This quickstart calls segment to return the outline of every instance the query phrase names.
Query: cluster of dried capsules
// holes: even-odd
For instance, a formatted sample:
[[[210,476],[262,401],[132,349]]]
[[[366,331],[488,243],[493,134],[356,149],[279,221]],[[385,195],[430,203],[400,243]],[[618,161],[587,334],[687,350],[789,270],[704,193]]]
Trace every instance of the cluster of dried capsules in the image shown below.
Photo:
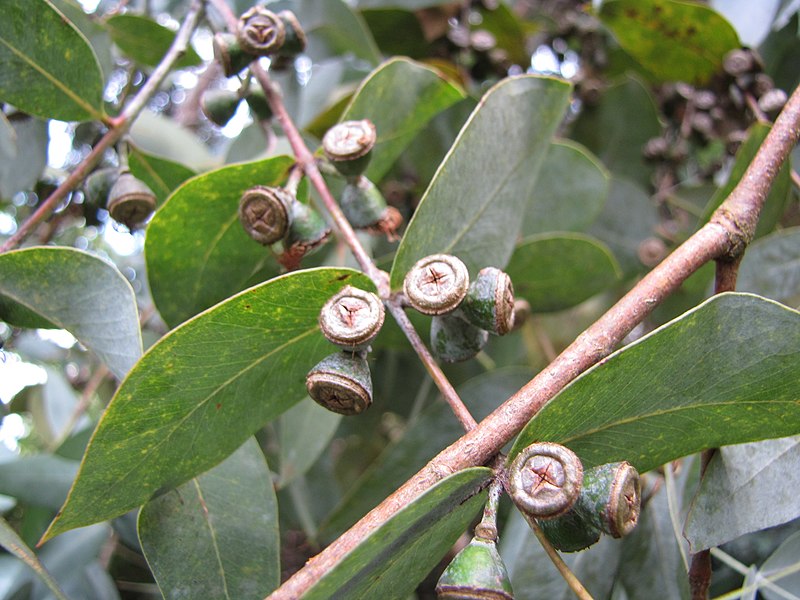
[[[397,238],[397,230],[402,224],[402,216],[396,208],[389,206],[377,186],[364,175],[377,140],[377,132],[375,126],[371,121],[366,119],[341,122],[327,131],[322,141],[322,146],[325,156],[338,172],[347,179],[340,201],[340,206],[345,216],[354,228],[363,229],[375,234],[384,234],[391,240]]]
[[[476,355],[487,343],[489,334],[504,335],[513,329],[515,318],[515,306],[513,288],[510,278],[505,272],[493,267],[487,267],[481,270],[474,281],[470,283],[467,269],[463,262],[455,256],[435,253],[420,260],[409,270],[404,280],[404,293],[407,303],[420,312],[433,317],[431,324],[431,348],[437,357],[447,362],[463,361]]]
[[[597,542],[603,532],[617,538],[629,534],[637,523],[641,505],[641,485],[639,475],[635,468],[626,461],[605,464],[584,470],[580,460],[572,451],[558,444],[542,442],[533,444],[522,451],[511,464],[508,476],[509,492],[513,501],[527,519],[534,519],[555,548],[568,552],[582,550]]]
[[[324,336],[341,350],[326,357],[309,371],[306,378],[307,392],[316,402],[334,412],[346,415],[356,415],[366,410],[372,404],[372,383],[367,358],[371,343],[376,337],[384,322],[385,312],[383,304],[376,294],[347,285],[325,303],[320,313],[319,326]]]

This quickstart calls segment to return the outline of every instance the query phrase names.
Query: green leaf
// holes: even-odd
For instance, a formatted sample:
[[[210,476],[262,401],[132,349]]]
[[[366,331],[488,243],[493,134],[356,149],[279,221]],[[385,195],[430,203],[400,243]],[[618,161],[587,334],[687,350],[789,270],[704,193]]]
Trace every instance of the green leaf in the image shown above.
[[[182,126],[175,120],[145,109],[139,115],[132,125],[130,132],[130,138],[139,150],[182,164],[196,171],[204,171],[219,166],[220,159],[212,154],[203,141],[192,131]]]
[[[45,121],[21,115],[17,115],[9,121],[12,131],[10,133],[15,141],[14,154],[0,161],[0,198],[9,199],[18,192],[32,190],[43,171],[47,161],[48,133],[48,127]]]
[[[563,81],[542,77],[522,76],[504,80],[488,91],[465,125],[420,202],[398,249],[391,272],[391,289],[399,289],[406,273],[419,258],[439,252],[458,255],[473,273],[486,266],[504,267],[511,255],[521,224],[520,216],[534,188],[537,173],[549,147],[550,139],[568,103],[569,86]]]
[[[9,524],[0,516],[0,545],[12,554],[16,556],[32,569],[58,600],[68,600],[64,593],[60,589],[58,584],[41,563],[34,553],[24,542]]]
[[[32,115],[66,121],[100,120],[103,116],[103,78],[97,58],[84,37],[71,23],[46,0],[6,0],[3,4],[3,17],[0,21],[0,63],[4,64],[0,76],[0,99]]]
[[[614,178],[611,182],[611,186],[606,203],[600,215],[588,229],[588,233],[598,238],[611,249],[626,277],[636,274],[645,268],[639,257],[639,249],[642,242],[655,236],[655,230],[659,222],[658,212],[647,193],[638,185],[630,181]],[[619,216],[624,215],[624,220]]]
[[[532,196],[526,209],[522,232],[523,236],[560,231],[581,231],[590,225],[601,212],[608,196],[610,184],[610,175],[598,160],[587,149],[576,143],[568,140],[555,140],[550,146],[546,155]]]
[[[618,581],[624,588],[629,600],[651,600],[655,598],[667,598],[677,600],[689,600],[689,589],[687,573],[683,563],[670,515],[665,486],[659,492],[652,495],[643,509],[637,526],[631,534],[623,540],[623,544]]]
[[[105,79],[107,81],[116,66],[111,51],[112,44],[110,36],[104,27],[95,19],[86,13],[78,0],[50,0],[51,4],[68,18],[71,23],[82,33],[89,42],[97,57]]]
[[[647,88],[637,78],[627,77],[606,89],[597,104],[586,106],[572,127],[572,137],[585,146],[598,157],[613,174],[634,180],[645,188],[649,188],[653,167],[645,162],[641,151],[648,140],[661,134],[661,126],[655,103]]]
[[[372,181],[379,181],[406,147],[434,116],[463,98],[464,93],[431,68],[405,58],[392,58],[366,77],[340,120],[369,119],[376,125],[377,139],[366,174]]]
[[[516,598],[531,600],[574,600],[575,596],[538,541],[520,513],[515,510],[510,514],[499,540],[499,550],[508,571]],[[599,543],[584,551],[573,553],[562,553],[561,556],[570,569],[594,598],[609,598],[616,579],[622,544],[605,535]]]
[[[391,9],[366,9],[360,11],[382,53],[387,56],[404,56],[414,59],[423,59],[429,55],[431,50],[429,43],[426,39],[420,21],[412,11],[407,10]]]
[[[305,399],[285,412],[280,419],[280,464],[278,487],[283,488],[296,478],[303,475],[316,461],[329,444],[343,416],[326,409],[309,398]]]
[[[142,346],[135,296],[128,282],[113,265],[86,252],[62,247],[38,247],[8,252],[0,256],[0,308],[9,302],[17,304],[71,333],[88,348],[95,352],[115,376],[121,379],[141,356]]]
[[[792,437],[721,448],[715,453],[700,481],[700,485],[689,512],[684,529],[684,534],[694,552],[723,544],[745,534],[779,525],[794,519],[800,515],[800,498],[796,492],[800,487],[800,474],[796,468],[800,458],[800,438]],[[769,510],[764,510],[764,490],[769,490]]]
[[[322,305],[347,283],[372,292],[373,286],[365,275],[348,269],[314,269],[285,275],[243,292],[188,321],[151,347],[119,388],[98,425],[65,506],[46,534],[47,539],[72,528],[111,518],[144,503],[157,491],[178,485],[217,464],[236,449],[261,426],[286,410],[304,396],[306,372],[319,360],[334,349],[320,333],[317,321]]]
[[[106,19],[105,24],[113,41],[123,52],[126,56],[143,65],[153,67],[157,66],[172,44],[176,33],[147,17],[131,14],[119,14]],[[190,46],[184,55],[174,64],[175,68],[181,68],[198,65],[203,61]]]
[[[750,294],[721,294],[614,354],[576,379],[550,402],[531,420],[515,442],[511,457],[534,441],[553,441],[567,445],[577,453],[587,467],[617,460],[628,460],[641,472],[706,448],[798,434],[800,427],[800,314],[777,303]]]
[[[278,509],[270,473],[258,443],[252,437],[226,460],[203,474],[145,504],[139,515],[138,530],[144,554],[164,597],[176,599],[219,598],[240,600],[261,599],[280,583]]]
[[[770,130],[768,124],[756,123],[750,128],[747,138],[737,152],[734,164],[726,183],[721,187],[717,191],[709,201],[700,220],[701,224],[706,223],[739,182]],[[771,187],[763,208],[760,214],[755,236],[760,237],[772,231],[782,216],[791,197],[791,167],[790,162],[786,161],[779,171]]]
[[[351,53],[356,57],[375,65],[381,60],[380,52],[363,18],[342,0],[327,0],[323,3],[316,0],[298,0],[293,8],[308,37],[308,47],[306,52],[314,62],[320,62],[336,56]]]
[[[749,246],[740,266],[737,281],[737,290],[744,292],[750,292],[766,296],[774,300],[797,307],[800,303],[800,227],[785,229],[764,237]]]
[[[190,179],[176,190],[159,209],[148,226],[145,247],[148,277],[154,301],[163,319],[172,327],[252,284],[277,275],[277,267],[270,250],[251,239],[242,228],[238,215],[238,205],[243,192],[254,185],[276,185],[284,180],[293,162],[291,158],[283,156],[261,161],[228,166]]]
[[[193,170],[179,163],[145,153],[136,149],[131,149],[128,158],[130,170],[133,175],[147,184],[155,194],[159,205],[163,203],[173,190],[196,174]]]
[[[759,571],[760,578],[768,578],[781,588],[796,596],[800,593],[800,559],[800,532],[797,532],[780,545],[764,563]],[[785,598],[785,595],[777,593],[773,587],[767,587],[762,585],[758,591],[767,600],[777,600]]]
[[[328,534],[342,532],[395,490],[443,449],[463,435],[463,429],[453,417],[451,409],[443,402],[437,401],[422,411],[415,420],[409,423],[402,437],[383,451],[354,484],[350,486],[343,500],[331,513],[321,528]],[[475,377],[459,387],[459,395],[476,419],[481,420],[529,380],[532,375],[528,368],[496,369]]]
[[[589,236],[576,233],[544,234],[528,238],[516,248],[506,269],[514,285],[515,295],[527,299],[534,312],[556,311],[574,306],[610,287],[620,280],[622,272],[615,258],[603,243]]]
[[[721,69],[723,58],[727,52],[740,46],[736,31],[723,17],[710,8],[699,4],[674,0],[607,0],[603,4],[599,14],[602,21],[612,32],[622,47],[649,72],[660,81],[683,81],[697,84],[706,82]]]
[[[442,480],[378,528],[331,569],[302,596],[306,600],[325,600],[336,597],[351,599],[406,598],[438,562],[475,517],[485,500],[485,494],[478,491],[486,485],[491,474],[490,469],[479,467],[465,469]]]

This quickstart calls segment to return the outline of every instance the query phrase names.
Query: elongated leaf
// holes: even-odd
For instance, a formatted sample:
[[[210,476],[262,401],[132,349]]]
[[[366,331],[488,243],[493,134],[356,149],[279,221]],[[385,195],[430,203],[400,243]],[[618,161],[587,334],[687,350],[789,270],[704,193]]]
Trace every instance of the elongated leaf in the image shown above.
[[[380,66],[363,82],[343,115],[341,120],[369,119],[375,124],[378,137],[366,175],[373,181],[379,181],[406,147],[434,116],[464,97],[464,92],[456,87],[431,68],[405,58],[393,58]]]
[[[293,8],[307,35],[309,42],[307,52],[314,62],[321,62],[332,57],[349,53],[374,65],[380,61],[380,53],[374,40],[362,17],[343,0],[329,0],[322,2],[315,0],[298,0]]]
[[[614,175],[631,179],[645,187],[649,186],[653,167],[644,160],[642,150],[648,140],[661,134],[662,129],[655,103],[648,89],[637,79],[629,77],[608,87],[596,105],[586,107],[573,126],[572,137],[593,152]]]
[[[129,164],[132,174],[146,183],[156,195],[159,204],[163,203],[173,190],[197,173],[182,164],[158,157],[133,149],[128,156]]]
[[[153,67],[157,65],[166,53],[176,37],[174,32],[146,17],[130,14],[119,14],[111,17],[104,22],[115,44],[130,58],[143,65]],[[190,46],[184,55],[174,65],[178,68],[199,65],[202,60]]]
[[[713,457],[702,479],[688,516],[684,531],[693,552],[720,545],[747,533],[779,525],[800,516],[800,498],[796,492],[800,487],[800,474],[795,467],[800,459],[800,438],[792,437],[721,448]],[[770,510],[763,510],[764,500],[764,490],[769,490]]]
[[[276,417],[304,396],[306,372],[333,348],[319,332],[317,321],[322,304],[346,284],[372,291],[370,280],[360,273],[344,269],[312,269],[280,277],[246,291],[205,312],[166,335],[146,353],[115,394],[95,432],[65,506],[46,534],[48,538],[68,529],[107,519],[144,503],[158,490],[176,486],[222,461],[266,422]]]
[[[192,131],[182,126],[173,119],[147,109],[142,111],[132,125],[130,132],[131,139],[139,150],[185,165],[194,170],[203,171],[217,167],[221,162],[219,157],[214,156],[204,142]]]
[[[138,521],[138,529],[143,551],[164,597],[176,599],[221,598],[237,600],[260,599],[277,586],[280,580],[277,505],[270,473],[258,444],[252,437],[226,460],[209,471],[150,501],[141,510]]]
[[[316,461],[328,445],[340,423],[342,416],[326,409],[310,399],[306,398],[283,414],[280,421],[280,469],[278,486],[283,488],[296,478],[303,475]]]
[[[513,511],[508,520],[500,536],[499,550],[508,571],[516,598],[528,600],[574,600],[575,596],[538,541],[518,511]],[[594,598],[608,598],[616,579],[620,556],[623,545],[605,535],[599,543],[587,550],[576,553],[563,553],[562,557],[570,569]]]
[[[427,255],[441,252],[458,255],[474,273],[484,266],[504,267],[511,255],[521,224],[521,215],[534,187],[538,170],[549,147],[550,139],[560,120],[568,100],[569,86],[562,81],[534,76],[522,76],[504,80],[489,90],[469,119],[433,179],[408,226],[395,258],[391,274],[391,288],[399,289],[406,273],[417,260]]]
[[[535,440],[553,440],[571,447],[588,466],[626,459],[642,472],[705,448],[797,434],[800,430],[800,313],[763,298],[747,294],[721,294],[616,353],[581,376],[550,401],[526,427],[516,440],[511,457]]]
[[[61,590],[56,582],[41,563],[34,553],[4,519],[0,516],[0,545],[12,554],[16,556],[31,568],[45,584],[57,599],[62,600],[68,599]]]
[[[18,191],[31,191],[44,170],[47,157],[48,135],[47,123],[41,120],[22,115],[16,115],[10,124],[15,142],[14,155],[3,159],[0,163],[0,198],[9,199]]]
[[[138,359],[142,351],[142,344],[135,298],[129,283],[114,266],[88,253],[68,248],[50,247],[37,247],[0,254],[0,303],[15,303],[70,332],[87,347],[95,352],[114,375],[121,379]]]
[[[770,130],[769,126],[757,122],[750,128],[747,138],[737,152],[735,162],[727,181],[714,195],[708,202],[701,220],[701,224],[707,222],[713,213],[721,204],[739,182]],[[771,187],[760,216],[756,231],[756,238],[771,232],[780,219],[790,198],[791,186],[790,164],[787,160],[780,169]]]
[[[523,236],[559,231],[581,231],[591,224],[602,210],[609,192],[610,175],[598,160],[583,146],[567,140],[557,140],[551,144],[545,157],[533,195],[527,206],[522,232]]]
[[[795,533],[780,546],[763,564],[760,571],[761,577],[768,577],[777,585],[795,596],[800,595],[800,533]],[[785,596],[777,592],[774,588],[763,586],[758,591],[768,600],[782,600]]]
[[[250,280],[256,283],[277,274],[277,266],[269,250],[247,236],[239,222],[238,207],[242,193],[254,185],[275,185],[284,179],[293,161],[287,156],[260,161],[229,166],[191,179],[177,189],[154,216],[148,227],[145,248],[148,276],[154,300],[163,319],[173,326],[245,288]]]
[[[491,474],[489,469],[478,467],[463,470],[444,479],[377,529],[365,540],[348,554],[310,589],[302,596],[307,600],[325,600],[336,597],[351,599],[398,598],[407,597],[436,564],[474,518],[485,500],[485,493],[477,493],[487,482]]]
[[[578,233],[542,234],[528,238],[516,249],[506,269],[514,285],[515,294],[528,300],[534,312],[556,311],[571,307],[610,287],[621,278],[622,272],[616,260],[607,247],[597,239]]]
[[[736,286],[739,291],[756,293],[784,303],[800,303],[800,227],[783,229],[758,240],[749,247],[740,267]]]
[[[103,118],[103,77],[96,56],[84,37],[71,23],[46,0],[4,0],[3,5],[3,17],[0,21],[0,61],[3,65],[0,75],[0,99],[30,114],[67,121],[83,121]]]
[[[0,463],[0,493],[13,497],[30,504],[57,510],[63,503],[78,470],[78,461],[68,460],[55,455],[41,454],[40,455],[20,456]]]
[[[600,11],[600,18],[611,30],[621,46],[656,78],[661,81],[685,81],[691,83],[702,83],[709,80],[721,67],[724,54],[740,45],[736,32],[723,17],[708,7],[693,3],[671,0],[606,0]]]

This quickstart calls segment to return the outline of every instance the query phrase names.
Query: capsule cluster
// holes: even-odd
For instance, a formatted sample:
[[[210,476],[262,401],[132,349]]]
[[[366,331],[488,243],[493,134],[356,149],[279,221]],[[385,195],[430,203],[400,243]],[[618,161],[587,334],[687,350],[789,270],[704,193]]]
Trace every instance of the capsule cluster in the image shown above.
[[[456,362],[466,360],[476,355],[487,343],[489,334],[504,335],[513,329],[515,318],[515,302],[512,282],[506,273],[494,267],[486,267],[479,272],[475,280],[470,283],[467,269],[463,262],[455,256],[435,253],[420,260],[409,270],[404,280],[403,291],[408,304],[420,312],[433,317],[431,324],[431,347],[436,356],[445,362]]]
[[[372,383],[367,357],[371,344],[384,324],[385,312],[383,304],[376,294],[347,285],[327,301],[320,312],[319,325],[324,336],[341,350],[326,357],[309,371],[306,378],[307,392],[316,402],[334,412],[345,415],[355,415],[365,411],[372,404]]]
[[[402,217],[396,208],[389,206],[377,186],[364,175],[377,140],[377,132],[375,126],[371,121],[365,119],[341,122],[327,131],[322,141],[323,153],[339,174],[345,177],[346,183],[340,199],[340,206],[345,216],[354,228],[366,230],[377,235],[385,235],[391,240],[397,239],[397,231],[402,224]]]
[[[582,550],[596,543],[603,533],[619,538],[631,532],[637,523],[641,506],[641,483],[637,470],[626,461],[604,464],[585,470],[577,456],[570,450],[558,444],[542,442],[533,444],[522,451],[511,464],[508,476],[510,495],[518,509],[529,519],[534,519],[555,548],[567,552]]]
[[[254,240],[266,246],[281,242],[284,248],[279,260],[289,269],[296,268],[302,257],[318,248],[329,238],[330,229],[322,217],[313,207],[298,200],[289,190],[279,187],[257,185],[245,190],[240,199],[238,213],[241,224],[247,234]]]
[[[229,77],[238,73],[259,57],[267,56],[271,58],[270,68],[275,69],[285,68],[294,58],[304,50],[307,44],[306,35],[293,12],[287,10],[275,13],[259,5],[251,8],[241,15],[235,33],[216,33],[213,44],[215,58],[221,66],[225,75]]]
[[[99,169],[87,177],[84,188],[88,204],[98,207],[105,207],[112,219],[125,225],[129,230],[133,231],[141,226],[152,215],[156,207],[156,196],[146,183],[137,178],[126,167],[121,169],[109,168]]]

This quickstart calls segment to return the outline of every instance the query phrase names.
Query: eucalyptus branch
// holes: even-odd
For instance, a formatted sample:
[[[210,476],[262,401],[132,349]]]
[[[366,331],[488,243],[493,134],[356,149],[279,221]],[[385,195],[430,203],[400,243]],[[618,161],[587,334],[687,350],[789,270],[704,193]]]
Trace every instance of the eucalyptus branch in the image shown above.
[[[709,261],[740,256],[753,236],[761,210],[773,181],[800,136],[800,87],[792,95],[742,178],[708,223],[677,248],[570,345],[551,363],[472,430],[437,455],[421,470],[318,555],[312,559],[271,595],[271,599],[287,599],[299,597],[370,534],[441,479],[462,469],[485,464],[511,440],[545,404],[579,375],[608,356],[630,331],[647,317],[663,300],[676,291],[687,278]]]
[[[193,0],[184,20],[177,33],[170,47],[145,84],[132,100],[127,104],[119,116],[108,120],[109,128],[85,159],[76,168],[50,195],[20,227],[18,231],[0,247],[0,254],[16,247],[30,234],[34,227],[47,218],[68,193],[79,186],[92,170],[101,160],[106,150],[122,138],[130,129],[134,122],[175,64],[186,52],[191,36],[201,20],[203,12],[203,0]]]
[[[373,281],[387,309],[393,316],[455,415],[466,431],[474,429],[476,422],[435,360],[406,315],[399,300],[391,294],[387,274],[378,268],[357,237],[355,232],[328,188],[315,159],[287,111],[280,93],[266,72],[256,61],[250,67],[252,73],[263,89],[271,109],[281,126],[290,144],[296,161],[317,191],[326,209],[331,216],[341,238],[350,249],[364,273]],[[234,33],[239,22],[224,0],[208,0],[224,18],[230,31]]]

